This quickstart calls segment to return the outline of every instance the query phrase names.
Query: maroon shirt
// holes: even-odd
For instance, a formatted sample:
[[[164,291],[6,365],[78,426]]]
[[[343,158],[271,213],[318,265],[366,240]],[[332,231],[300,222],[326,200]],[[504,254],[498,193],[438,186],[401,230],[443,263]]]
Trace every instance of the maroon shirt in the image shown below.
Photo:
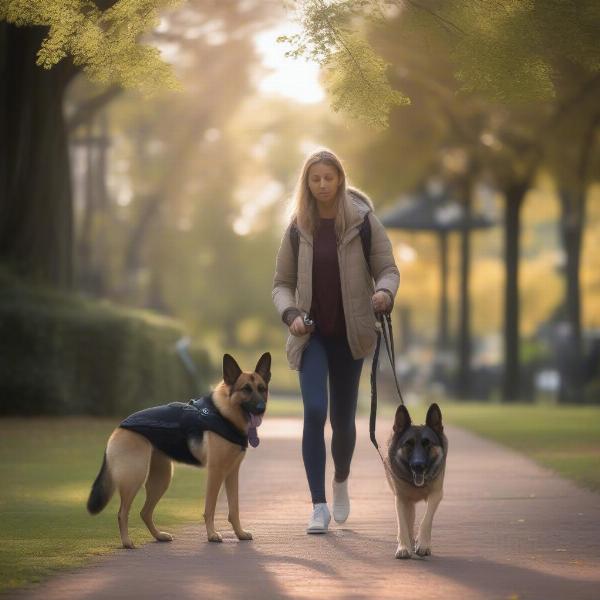
[[[346,330],[343,306],[335,227],[335,218],[321,220],[313,238],[312,302],[310,316],[315,322],[316,330],[324,336],[346,336]]]

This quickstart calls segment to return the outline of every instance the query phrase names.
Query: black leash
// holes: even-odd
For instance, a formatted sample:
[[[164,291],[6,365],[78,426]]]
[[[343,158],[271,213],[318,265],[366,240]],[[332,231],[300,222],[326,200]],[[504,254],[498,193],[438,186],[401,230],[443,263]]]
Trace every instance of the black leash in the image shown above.
[[[371,405],[369,429],[370,437],[371,441],[377,450],[384,465],[386,466],[375,436],[377,407],[377,386],[376,382],[380,348],[381,346],[381,337],[383,336],[384,341],[391,366],[397,391],[400,399],[400,403],[404,405],[404,402],[396,374],[394,345],[391,318],[390,314],[378,315],[378,320],[382,329],[377,331],[377,339],[376,346],[373,357],[371,372]],[[386,323],[388,330],[386,332]]]

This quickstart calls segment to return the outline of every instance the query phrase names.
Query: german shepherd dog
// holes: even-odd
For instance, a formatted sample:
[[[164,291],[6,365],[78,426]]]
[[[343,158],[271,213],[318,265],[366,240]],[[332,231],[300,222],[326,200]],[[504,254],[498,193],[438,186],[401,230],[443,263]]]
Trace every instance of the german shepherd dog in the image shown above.
[[[410,558],[413,551],[420,557],[431,555],[431,533],[433,518],[443,496],[443,485],[448,444],[443,428],[441,412],[437,404],[433,403],[428,409],[425,425],[417,426],[413,425],[408,411],[404,405],[400,405],[396,411],[392,434],[389,441],[387,456],[385,460],[388,481],[395,495],[398,530],[398,545],[395,556],[400,559]],[[414,539],[415,504],[422,500],[427,502],[426,512],[421,522],[416,540]]]
[[[113,432],[108,441],[101,469],[92,487],[87,506],[90,514],[97,514],[107,505],[115,490],[119,491],[121,503],[118,513],[118,522],[123,548],[135,548],[128,534],[128,518],[131,505],[141,486],[145,483],[146,500],[141,512],[142,519],[156,540],[167,542],[173,539],[171,534],[158,530],[153,521],[154,508],[169,486],[172,476],[173,460],[206,467],[207,475],[204,517],[209,542],[222,542],[222,536],[214,527],[215,506],[221,486],[225,483],[229,512],[228,519],[239,540],[252,540],[252,534],[242,528],[239,515],[238,488],[238,475],[240,466],[246,454],[244,442],[247,447],[249,432],[253,431],[254,439],[250,438],[252,446],[258,445],[256,430],[266,409],[271,361],[270,353],[265,353],[259,359],[254,372],[242,372],[234,358],[226,353],[223,358],[223,379],[209,396],[203,399],[204,413],[221,422],[229,439],[211,430],[197,431],[195,417],[203,411],[194,406],[177,402],[135,413],[126,419]],[[154,444],[145,434],[126,428],[128,422],[140,423],[140,416],[150,415],[150,425],[159,425],[160,440]],[[193,425],[175,430],[173,424],[160,422],[165,415],[176,415],[176,420]],[[235,443],[239,436],[242,442]]]

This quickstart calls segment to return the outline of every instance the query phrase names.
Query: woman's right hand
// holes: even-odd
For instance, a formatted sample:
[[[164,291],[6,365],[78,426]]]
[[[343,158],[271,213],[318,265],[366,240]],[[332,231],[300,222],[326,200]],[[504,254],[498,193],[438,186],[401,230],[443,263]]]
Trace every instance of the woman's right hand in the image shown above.
[[[295,336],[301,336],[311,332],[314,330],[314,325],[309,326],[305,325],[304,321],[302,316],[297,316],[289,327],[290,333]]]

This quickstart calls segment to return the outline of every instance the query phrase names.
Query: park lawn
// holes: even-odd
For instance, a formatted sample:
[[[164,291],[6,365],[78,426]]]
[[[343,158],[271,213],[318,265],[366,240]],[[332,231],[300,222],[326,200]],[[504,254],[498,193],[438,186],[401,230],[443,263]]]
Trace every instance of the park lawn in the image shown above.
[[[444,422],[461,427],[521,452],[543,465],[591,490],[600,491],[600,407],[535,404],[492,404],[467,402],[462,403],[436,399],[443,413]],[[428,404],[408,408],[415,423],[424,423]],[[380,413],[390,417],[394,414],[395,407],[384,405]]]
[[[285,417],[294,417],[303,418],[303,405],[302,400],[299,394],[296,396],[288,396],[269,394],[267,411],[265,417],[266,419],[270,418]]]
[[[512,448],[527,455],[539,463],[552,469],[559,474],[595,491],[600,491],[600,407],[538,404],[513,404],[509,405],[466,402],[462,403],[449,401],[445,399],[436,399],[443,412],[443,419],[447,423],[459,426]],[[269,405],[269,414],[275,416],[302,416],[302,403],[300,399],[286,399],[275,397]],[[424,423],[428,402],[415,406],[410,406],[409,411],[415,423]],[[367,418],[370,408],[370,397],[363,392],[359,403],[358,414]],[[380,402],[378,409],[378,415],[393,418],[397,406]],[[385,438],[384,432],[378,430],[380,442]]]
[[[0,419],[0,518],[2,537],[0,548],[0,591],[40,580],[59,569],[80,566],[95,557],[121,548],[116,519],[118,501],[115,496],[105,511],[94,517],[88,516],[85,505],[91,484],[99,469],[106,441],[116,422],[112,419],[76,418],[46,418],[14,419]],[[513,448],[592,490],[600,491],[600,407],[591,407],[457,403],[438,400],[446,423],[460,426]],[[178,464],[172,485],[156,510],[156,523],[167,531],[171,527],[202,521],[204,471]],[[130,525],[131,537],[137,545],[153,541],[138,515],[145,495],[141,492],[131,510]],[[271,416],[302,416],[301,399],[273,398],[268,410]],[[424,406],[409,407],[413,420],[419,423],[424,421],[426,410]],[[382,404],[378,413],[389,418],[394,414],[395,406]],[[362,416],[368,415],[368,404],[363,400],[359,411]]]
[[[93,517],[88,514],[85,506],[91,485],[100,467],[107,437],[117,423],[117,419],[73,418],[0,419],[0,521],[1,525],[0,564],[0,591],[41,580],[57,570],[86,564],[95,556],[121,548],[116,518],[118,503],[117,494],[103,512]],[[204,471],[177,464],[172,484],[155,511],[155,520],[158,526],[168,531],[174,526],[202,522],[204,483]],[[139,517],[145,494],[141,490],[130,512],[130,535],[137,546],[154,541]]]
[[[448,423],[460,426],[526,454],[541,464],[572,480],[592,490],[600,491],[600,407],[580,406],[535,405],[463,404],[453,403],[443,407],[445,417]]]

